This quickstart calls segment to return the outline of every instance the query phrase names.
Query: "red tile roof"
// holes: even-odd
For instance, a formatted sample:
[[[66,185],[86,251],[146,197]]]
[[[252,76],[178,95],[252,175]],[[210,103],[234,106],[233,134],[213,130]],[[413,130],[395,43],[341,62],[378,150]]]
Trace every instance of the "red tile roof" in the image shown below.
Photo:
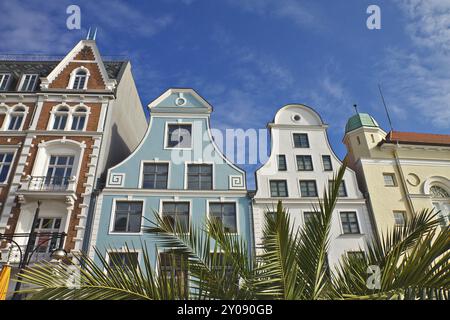
[[[386,137],[386,142],[394,143],[395,142],[410,144],[416,144],[437,145],[450,145],[450,135],[432,134],[423,133],[405,132],[391,131]]]

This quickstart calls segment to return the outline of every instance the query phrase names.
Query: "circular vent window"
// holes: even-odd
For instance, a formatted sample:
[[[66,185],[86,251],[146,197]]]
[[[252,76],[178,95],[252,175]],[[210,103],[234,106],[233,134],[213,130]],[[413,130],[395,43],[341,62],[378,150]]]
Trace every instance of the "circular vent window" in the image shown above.
[[[301,116],[297,114],[296,114],[292,116],[293,121],[297,122],[301,120]]]
[[[186,104],[186,99],[181,97],[178,97],[175,101],[176,105],[178,106],[182,106]]]

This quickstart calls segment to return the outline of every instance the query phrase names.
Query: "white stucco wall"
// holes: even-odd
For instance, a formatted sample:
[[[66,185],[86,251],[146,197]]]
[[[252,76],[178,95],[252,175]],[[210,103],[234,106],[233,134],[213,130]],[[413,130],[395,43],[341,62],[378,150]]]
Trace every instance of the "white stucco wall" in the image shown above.
[[[257,190],[254,200],[254,218],[255,240],[257,246],[261,243],[262,231],[264,224],[264,212],[268,209],[275,208],[278,200],[282,200],[285,208],[287,208],[296,226],[301,227],[304,223],[303,212],[312,211],[312,205],[318,203],[316,198],[302,198],[300,192],[300,185],[299,180],[316,180],[319,197],[323,194],[324,189],[328,187],[328,181],[333,179],[333,175],[340,167],[341,163],[332,150],[327,138],[326,127],[318,114],[310,108],[302,105],[288,105],[279,110],[275,117],[274,123],[270,124],[272,140],[272,150],[269,160],[256,172],[257,184]],[[347,169],[344,176],[347,193],[347,197],[340,198],[336,207],[332,221],[330,246],[329,251],[329,263],[333,264],[337,263],[341,255],[348,251],[357,251],[364,250],[367,237],[371,237],[372,231],[368,213],[363,196],[359,190],[355,174],[351,169]],[[340,211],[352,211],[357,213],[358,221],[361,234],[343,234],[340,216]],[[288,188],[288,198],[271,198],[269,180],[286,180]],[[313,164],[313,171],[297,171],[296,155],[311,155]],[[310,148],[294,148],[293,133],[308,133]],[[331,156],[333,171],[325,171],[322,162],[322,154]],[[287,171],[278,171],[277,155],[286,155]],[[299,120],[294,119],[296,115],[300,116]]]

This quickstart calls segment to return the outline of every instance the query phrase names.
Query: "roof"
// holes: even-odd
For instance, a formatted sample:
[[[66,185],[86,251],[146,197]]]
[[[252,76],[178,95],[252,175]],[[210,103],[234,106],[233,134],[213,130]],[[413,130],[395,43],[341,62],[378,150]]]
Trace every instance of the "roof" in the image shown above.
[[[391,131],[386,137],[386,143],[397,143],[410,144],[433,145],[437,145],[450,146],[450,135],[436,134],[421,133],[407,132]]]
[[[357,129],[361,127],[379,127],[378,123],[376,121],[373,117],[366,113],[357,113],[348,120],[346,125],[345,132],[346,133]]]
[[[49,75],[54,68],[58,65],[59,61],[20,61],[0,60],[0,73],[10,73],[14,79],[9,85],[7,90],[14,91],[18,82],[23,74],[39,74],[39,77],[45,77]],[[114,79],[120,81],[121,71],[123,67],[127,64],[127,61],[103,61],[109,78]],[[38,86],[36,86],[36,90],[38,90]]]

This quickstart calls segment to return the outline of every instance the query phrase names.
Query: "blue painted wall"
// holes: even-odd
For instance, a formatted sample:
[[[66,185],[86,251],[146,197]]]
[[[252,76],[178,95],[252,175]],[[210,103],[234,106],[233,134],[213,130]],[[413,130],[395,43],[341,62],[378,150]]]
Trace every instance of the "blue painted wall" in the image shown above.
[[[151,225],[144,219],[154,220],[154,212],[160,212],[161,201],[187,201],[191,202],[190,211],[190,222],[198,226],[203,224],[207,216],[207,201],[222,202],[236,202],[238,235],[244,239],[251,249],[252,240],[250,200],[247,196],[245,184],[245,173],[241,170],[227,161],[213,143],[209,131],[209,117],[212,107],[192,90],[184,89],[170,89],[151,104],[151,117],[148,131],[137,149],[125,160],[108,171],[107,183],[106,187],[100,196],[97,205],[91,246],[96,246],[104,255],[107,248],[120,249],[126,244],[140,248],[141,240],[146,242],[152,258],[156,259],[155,244],[154,239],[149,234],[119,234],[112,232],[114,201],[121,200],[144,201],[143,214],[144,218],[143,225]],[[141,169],[144,161],[152,161],[169,162],[168,190],[141,189]],[[185,190],[186,171],[186,163],[213,163],[213,190],[203,191]],[[165,148],[166,123],[192,123],[192,148],[188,150],[175,150]],[[179,98],[184,99],[185,105],[177,105]]]

